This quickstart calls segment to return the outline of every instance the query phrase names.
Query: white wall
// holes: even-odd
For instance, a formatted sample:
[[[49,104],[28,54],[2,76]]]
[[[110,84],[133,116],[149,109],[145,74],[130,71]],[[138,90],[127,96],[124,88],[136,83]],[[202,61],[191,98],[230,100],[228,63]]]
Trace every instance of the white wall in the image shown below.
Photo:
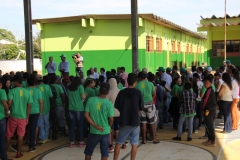
[[[2,70],[3,74],[8,73],[11,71],[15,71],[13,72],[20,71],[26,71],[26,60],[4,60],[0,61],[0,70]],[[42,72],[42,60],[40,59],[34,59],[34,60],[33,64],[34,63],[33,67],[34,65],[34,70],[39,72],[37,73],[41,74]]]

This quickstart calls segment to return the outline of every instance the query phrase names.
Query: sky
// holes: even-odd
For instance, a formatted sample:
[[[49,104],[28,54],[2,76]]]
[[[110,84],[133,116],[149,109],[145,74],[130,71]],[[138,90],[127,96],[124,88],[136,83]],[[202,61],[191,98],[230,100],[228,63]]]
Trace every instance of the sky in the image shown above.
[[[200,16],[207,17],[211,17],[213,14],[217,16],[224,16],[224,0],[138,0],[138,13],[152,13],[173,22],[177,24],[193,31],[197,31],[197,23],[200,23]],[[68,16],[72,16],[86,14],[131,14],[131,5],[130,0],[32,0],[32,19],[47,18]],[[17,39],[24,39],[24,19],[23,4],[23,0],[0,0],[0,28],[4,28],[13,32]],[[240,13],[239,7],[240,5],[240,0],[227,0],[227,12],[230,16],[239,15]],[[35,24],[33,27],[33,34],[35,35],[37,31]]]

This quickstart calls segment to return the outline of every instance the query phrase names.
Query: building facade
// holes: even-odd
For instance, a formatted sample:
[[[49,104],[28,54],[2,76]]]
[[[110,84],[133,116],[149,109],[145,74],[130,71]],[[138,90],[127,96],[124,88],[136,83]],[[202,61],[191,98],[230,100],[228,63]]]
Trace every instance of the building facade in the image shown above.
[[[131,14],[120,14],[118,15],[86,15],[69,17],[42,19],[33,20],[33,22],[41,32],[42,64],[46,64],[49,56],[53,56],[55,62],[60,63],[60,54],[66,54],[68,61],[72,62],[72,55],[77,52],[81,52],[84,59],[84,67],[85,72],[91,67],[104,67],[106,70],[115,69],[120,66],[125,66],[128,72],[132,72],[131,28]],[[155,15],[151,14],[139,14],[139,56],[138,60],[140,69],[141,68],[145,67],[154,73],[159,66],[168,67],[175,65],[182,67],[189,67],[193,65],[200,65],[208,60],[207,47],[206,49],[207,41],[206,37],[182,27]],[[75,67],[74,63],[71,63],[71,74],[75,73]],[[46,70],[43,67],[43,74],[46,74]]]
[[[198,31],[202,31],[207,32],[207,40],[208,38],[207,47],[208,48],[207,53],[208,57],[207,62],[214,68],[218,67],[223,64],[224,58],[224,17],[217,17],[214,15],[210,18],[203,18],[200,22],[200,26],[198,27]],[[226,15],[226,41],[227,39],[226,46],[226,56],[229,61],[230,59],[232,63],[236,65],[239,65],[240,57],[240,14],[237,16],[232,16]]]

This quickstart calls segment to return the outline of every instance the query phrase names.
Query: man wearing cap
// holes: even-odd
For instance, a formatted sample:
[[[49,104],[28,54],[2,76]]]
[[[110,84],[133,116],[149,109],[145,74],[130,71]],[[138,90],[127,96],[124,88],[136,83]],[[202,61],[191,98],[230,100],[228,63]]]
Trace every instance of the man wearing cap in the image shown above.
[[[226,60],[226,66],[229,67],[232,65],[230,60]]]
[[[164,123],[168,123],[170,120],[170,122],[172,121],[171,118],[170,114],[168,112],[169,107],[171,100],[172,97],[170,91],[171,93],[171,89],[172,77],[166,73],[164,68],[163,67],[159,67],[157,71],[158,71],[161,77],[161,81],[165,81],[166,82],[165,87],[167,98],[165,102],[164,117]]]
[[[57,63],[53,62],[53,57],[51,56],[49,57],[49,61],[45,66],[45,70],[46,68],[48,72],[48,76],[57,75],[55,74],[56,70],[56,64]]]
[[[169,66],[166,70],[166,73],[171,76],[172,76],[171,73],[172,70]]]
[[[208,66],[206,69],[206,71],[209,73],[207,74],[211,74],[212,70],[212,67]]]
[[[68,61],[66,59],[66,55],[63,54],[59,57],[61,57],[62,62],[60,63],[58,68],[61,73],[61,75],[62,77],[67,76],[69,76],[69,71],[70,65]]]

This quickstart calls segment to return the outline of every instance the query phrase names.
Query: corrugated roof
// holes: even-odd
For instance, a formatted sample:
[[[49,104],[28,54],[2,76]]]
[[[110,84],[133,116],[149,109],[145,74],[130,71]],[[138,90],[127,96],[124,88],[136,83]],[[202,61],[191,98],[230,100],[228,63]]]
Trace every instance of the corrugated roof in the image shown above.
[[[201,16],[200,16],[203,20],[216,19],[224,19],[225,17],[216,17],[215,15],[211,15],[213,16],[209,18],[204,18]],[[240,14],[238,15],[233,16],[229,16],[227,13],[226,16],[226,18],[240,18]]]
[[[36,24],[37,22],[42,23],[53,23],[64,22],[79,21],[84,18],[87,19],[93,18],[97,20],[99,19],[104,20],[116,20],[131,19],[131,14],[87,14],[89,15],[84,15],[65,17],[52,18],[40,19],[36,19],[32,20],[32,24]],[[139,17],[164,26],[180,31],[192,36],[203,39],[206,39],[206,37],[190,30],[176,24],[163,18],[158,16],[151,13],[152,14],[139,14]]]
[[[224,23],[220,24],[212,23],[208,23],[210,24],[203,24],[205,25],[202,24],[198,27],[219,27],[224,26]],[[240,25],[240,22],[236,23],[231,23],[231,24],[227,22],[226,21],[226,26],[236,26]]]

